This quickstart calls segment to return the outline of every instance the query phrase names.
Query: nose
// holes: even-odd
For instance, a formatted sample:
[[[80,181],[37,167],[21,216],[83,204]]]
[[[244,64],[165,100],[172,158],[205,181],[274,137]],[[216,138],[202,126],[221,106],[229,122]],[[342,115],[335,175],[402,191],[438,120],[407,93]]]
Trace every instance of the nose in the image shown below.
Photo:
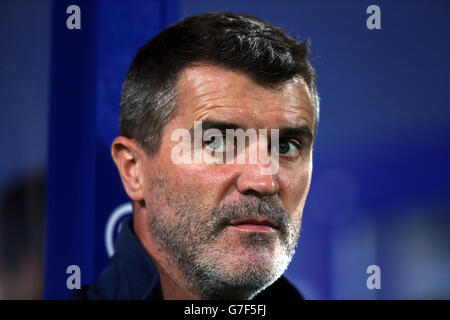
[[[246,165],[243,169],[236,182],[238,191],[242,194],[247,195],[254,195],[259,197],[270,196],[277,194],[279,190],[279,185],[277,181],[276,175],[261,174],[260,169],[258,165]]]
[[[277,179],[277,169],[276,172],[267,169],[273,168],[273,164],[277,163],[278,159],[272,159],[268,153],[266,137],[261,135],[258,137],[259,143],[254,143],[248,146],[246,153],[241,154],[241,158],[245,154],[245,164],[240,164],[240,174],[238,177],[236,182],[238,191],[242,194],[247,195],[253,195],[258,197],[273,196],[279,192],[279,185]],[[250,161],[250,154],[257,155],[256,164],[254,161]],[[268,164],[270,168],[266,168]]]

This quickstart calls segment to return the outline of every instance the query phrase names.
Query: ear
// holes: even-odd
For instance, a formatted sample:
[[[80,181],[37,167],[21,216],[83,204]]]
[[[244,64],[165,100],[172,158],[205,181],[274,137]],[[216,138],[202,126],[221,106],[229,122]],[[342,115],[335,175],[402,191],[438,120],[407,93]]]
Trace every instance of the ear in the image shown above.
[[[132,140],[122,136],[118,136],[112,143],[111,152],[112,157],[118,169],[125,191],[132,200],[140,201],[144,198],[143,187],[143,178],[144,174],[142,170],[142,165],[144,154],[144,152],[140,146]]]

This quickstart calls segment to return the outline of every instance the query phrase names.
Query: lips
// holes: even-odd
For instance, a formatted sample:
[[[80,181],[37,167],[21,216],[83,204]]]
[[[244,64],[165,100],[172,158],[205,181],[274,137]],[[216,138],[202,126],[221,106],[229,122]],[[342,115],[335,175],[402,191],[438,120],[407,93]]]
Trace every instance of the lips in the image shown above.
[[[234,220],[230,221],[229,225],[242,229],[253,231],[274,231],[274,229],[278,229],[278,226],[273,222],[272,221],[265,218],[258,218],[254,217],[256,218],[249,218]]]

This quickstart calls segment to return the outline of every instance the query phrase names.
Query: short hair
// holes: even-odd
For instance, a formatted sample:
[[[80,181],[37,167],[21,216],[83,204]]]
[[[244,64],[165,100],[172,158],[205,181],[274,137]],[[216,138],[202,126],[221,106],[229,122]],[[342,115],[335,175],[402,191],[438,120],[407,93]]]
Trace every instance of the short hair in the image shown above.
[[[122,87],[120,110],[120,135],[136,140],[143,146],[148,154],[156,154],[160,148],[163,129],[177,111],[176,90],[177,79],[183,70],[194,63],[203,62],[234,71],[241,72],[260,85],[266,87],[274,87],[299,76],[306,82],[312,96],[314,113],[314,131],[316,133],[319,115],[319,99],[315,83],[315,71],[307,59],[310,52],[308,41],[298,42],[289,36],[281,29],[251,15],[228,13],[208,13],[189,17],[168,27],[140,48],[129,69]]]

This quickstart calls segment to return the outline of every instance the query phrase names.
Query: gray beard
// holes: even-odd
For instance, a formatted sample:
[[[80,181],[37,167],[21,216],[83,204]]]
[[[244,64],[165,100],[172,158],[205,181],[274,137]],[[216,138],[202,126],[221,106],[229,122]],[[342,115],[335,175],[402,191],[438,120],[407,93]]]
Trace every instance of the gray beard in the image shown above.
[[[154,238],[163,250],[168,253],[170,263],[182,271],[188,290],[204,299],[251,299],[278,279],[285,271],[295,252],[300,230],[300,221],[296,224],[291,221],[288,215],[274,199],[268,197],[231,203],[214,208],[210,214],[196,214],[202,209],[197,207],[188,199],[177,199],[182,201],[173,201],[173,193],[169,199],[161,199],[166,205],[162,206],[170,210],[159,210],[149,215],[149,227]],[[240,274],[234,274],[218,263],[224,255],[234,253],[212,249],[217,238],[224,230],[230,220],[255,216],[255,211],[272,220],[279,226],[279,236],[284,249],[274,259],[274,264],[268,267],[262,258],[242,267],[246,270]],[[261,233],[243,233],[240,237],[240,246],[246,250],[258,250],[262,255],[275,240],[272,236]],[[159,195],[166,195],[166,190],[162,191]],[[178,207],[170,209],[176,203]],[[163,185],[160,180],[159,187]]]

